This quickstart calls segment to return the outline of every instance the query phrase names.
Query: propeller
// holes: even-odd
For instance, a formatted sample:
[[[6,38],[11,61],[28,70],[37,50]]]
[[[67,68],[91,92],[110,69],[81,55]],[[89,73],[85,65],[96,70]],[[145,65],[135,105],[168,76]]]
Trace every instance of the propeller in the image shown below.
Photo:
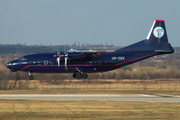
[[[60,56],[57,57],[58,67],[60,66]]]
[[[65,55],[65,67],[67,67],[68,54],[67,52]]]
[[[68,56],[67,49],[67,45],[66,43],[65,50],[65,57],[64,55],[65,59],[65,66],[67,69],[67,64]]]
[[[58,45],[57,48],[57,56],[58,68],[60,65],[60,53],[58,49]]]
[[[66,51],[66,45],[65,47],[65,52],[63,53],[61,53],[58,51],[58,47],[57,50],[57,57],[58,66],[59,68],[60,64],[61,57],[64,57],[65,61],[65,67],[67,68],[68,57],[68,53]]]

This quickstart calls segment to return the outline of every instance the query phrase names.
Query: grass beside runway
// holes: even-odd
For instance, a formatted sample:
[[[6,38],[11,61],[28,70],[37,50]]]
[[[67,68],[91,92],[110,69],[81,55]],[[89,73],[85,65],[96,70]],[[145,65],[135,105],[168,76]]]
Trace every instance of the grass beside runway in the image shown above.
[[[9,81],[8,81],[7,85],[3,86],[5,84],[4,83],[0,85],[1,89],[0,94],[60,94],[91,94],[141,94],[176,94],[176,95],[180,93],[180,82],[178,79],[172,80],[165,80],[167,81],[159,80],[121,80],[121,82],[117,82],[117,80],[96,80],[98,81],[97,85],[96,83],[89,84],[87,83],[81,84],[83,83],[79,83],[80,81],[75,80],[69,84],[66,80],[67,83],[58,83],[54,84],[46,83],[45,81],[33,80],[32,81],[20,80],[19,80],[15,85],[13,80]]]
[[[158,94],[167,94],[176,95],[180,95],[180,91],[178,90],[113,90],[109,89],[103,90],[88,90],[72,89],[62,89],[56,90],[58,89],[53,89],[51,90],[0,90],[0,94],[151,94],[149,95]]]
[[[158,118],[161,120],[161,119],[172,120],[179,120],[180,118],[180,104],[178,103],[168,103],[146,102],[123,102],[101,101],[58,101],[60,100],[55,101],[45,100],[47,101],[41,100],[0,100],[0,119],[3,120],[10,120],[15,119],[22,120],[27,119],[32,120],[58,120],[56,119],[65,120],[79,120],[90,119],[95,120],[93,119],[102,120],[121,120],[119,119],[126,120],[142,120],[146,119],[155,120]]]

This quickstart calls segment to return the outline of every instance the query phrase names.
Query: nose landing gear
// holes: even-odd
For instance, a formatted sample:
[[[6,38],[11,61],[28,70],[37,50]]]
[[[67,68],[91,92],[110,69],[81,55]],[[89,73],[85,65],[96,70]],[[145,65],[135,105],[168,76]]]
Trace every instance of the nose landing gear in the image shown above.
[[[87,79],[88,77],[89,76],[85,73],[74,73],[73,76],[73,78],[81,79],[82,78]]]
[[[33,80],[34,78],[34,76],[28,71],[29,76],[29,80]]]
[[[31,74],[29,77],[30,80],[33,80],[34,78],[33,74],[32,76]]]

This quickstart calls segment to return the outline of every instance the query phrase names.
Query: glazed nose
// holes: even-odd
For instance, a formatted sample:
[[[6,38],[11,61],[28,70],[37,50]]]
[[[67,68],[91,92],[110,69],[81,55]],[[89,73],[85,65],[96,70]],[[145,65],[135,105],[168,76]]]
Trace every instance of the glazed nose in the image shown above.
[[[10,64],[8,61],[5,65],[7,67],[7,69]]]
[[[6,68],[8,67],[8,63],[5,64]]]

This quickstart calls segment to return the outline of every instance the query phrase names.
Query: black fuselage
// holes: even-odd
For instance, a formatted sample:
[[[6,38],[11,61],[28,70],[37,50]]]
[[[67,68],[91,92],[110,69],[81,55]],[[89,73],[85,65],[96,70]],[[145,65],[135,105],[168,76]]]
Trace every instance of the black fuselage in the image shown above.
[[[30,73],[32,72],[45,73],[74,73],[73,76],[75,78],[86,78],[89,76],[85,73],[103,72],[113,70],[133,63],[153,56],[157,55],[173,53],[175,51],[174,50],[168,41],[164,20],[155,20],[146,39],[136,43],[115,51],[113,52],[105,53],[97,51],[72,51],[64,53],[65,52],[57,53],[42,53],[27,55],[23,56],[18,59],[9,62],[5,65],[13,72],[18,71],[24,71],[28,72],[30,76],[30,79],[33,79],[33,77]]]

